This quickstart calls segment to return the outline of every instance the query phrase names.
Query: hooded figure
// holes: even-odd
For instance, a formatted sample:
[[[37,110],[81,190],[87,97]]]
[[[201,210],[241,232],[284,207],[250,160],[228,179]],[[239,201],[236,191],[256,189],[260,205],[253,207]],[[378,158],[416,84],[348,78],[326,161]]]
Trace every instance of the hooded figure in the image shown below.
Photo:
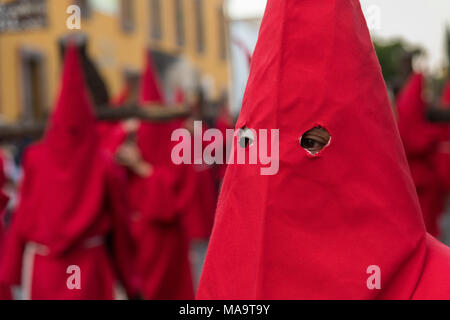
[[[191,179],[191,184],[195,190],[186,218],[185,222],[189,237],[195,244],[206,250],[206,245],[211,233],[214,221],[215,211],[218,195],[217,188],[215,183],[214,166],[206,163],[201,159],[200,163],[196,163],[195,153],[191,151],[191,164],[189,168]],[[201,122],[201,132],[199,129],[199,136],[204,137],[205,133],[209,128],[208,124],[204,121],[205,117],[204,111],[205,103],[205,99],[203,91],[199,89],[197,97],[197,101],[192,108],[193,117],[186,122],[186,126],[191,133],[191,146],[196,146],[194,121]],[[209,143],[202,140],[201,151],[200,155],[203,156],[205,149]]]
[[[125,142],[127,137],[127,133],[124,127],[124,123],[121,121],[115,121],[111,122],[101,122],[97,124],[97,128],[99,135],[101,138],[101,148],[111,155],[114,156],[121,145]],[[120,108],[128,103],[133,102],[134,91],[133,84],[127,81],[124,87],[117,97],[112,100],[110,104],[112,108]]]
[[[401,137],[403,142],[413,178],[417,191],[422,210],[427,231],[435,237],[439,236],[439,220],[444,210],[446,194],[444,183],[445,177],[442,177],[439,168],[439,150],[442,142],[446,140],[448,134],[447,127],[442,125],[430,123],[426,118],[426,111],[427,107],[423,97],[425,77],[419,73],[414,73],[400,93],[397,100],[398,114],[398,124]]]
[[[89,91],[91,99],[95,107],[105,107],[110,101],[110,95],[106,84],[93,59],[88,54],[89,49],[88,36],[83,33],[69,33],[60,38],[59,43],[59,47],[61,58],[65,57],[67,46],[74,45],[76,46],[80,57],[81,65],[83,70],[85,83]]]
[[[3,251],[3,246],[6,234],[5,231],[5,220],[6,208],[9,201],[9,198],[2,189],[6,182],[6,176],[4,170],[4,163],[2,155],[0,155],[0,262],[4,258],[2,257]],[[0,300],[12,300],[12,295],[10,287],[6,284],[0,282]]]
[[[208,240],[211,232],[214,219],[215,209],[217,198],[216,186],[214,184],[214,178],[212,166],[202,164],[198,165],[194,164],[194,158],[192,153],[191,165],[184,166],[185,172],[184,186],[185,194],[192,196],[189,205],[185,207],[186,211],[185,222],[187,232],[190,240],[203,242]],[[178,121],[178,127],[188,129],[191,133],[191,145],[194,145],[193,123],[193,119],[184,119]],[[176,105],[185,105],[185,95],[183,89],[178,89],[175,94],[174,100]],[[202,136],[208,128],[206,124],[202,121]],[[199,108],[194,108],[194,114]],[[204,144],[202,147],[202,154],[205,146]]]
[[[42,300],[103,299],[113,299],[116,281],[120,280],[131,297],[136,293],[135,283],[131,278],[135,271],[127,268],[133,257],[127,217],[128,204],[124,195],[126,179],[117,166],[100,150],[94,115],[84,81],[77,50],[72,45],[67,51],[64,66],[61,91],[43,141],[28,150],[24,162],[24,179],[21,189],[20,201],[7,239],[4,258],[0,266],[0,280],[13,285],[22,284],[25,298]]]
[[[133,227],[136,240],[138,244],[137,265],[142,284],[142,294],[145,299],[160,300],[181,300],[194,298],[193,285],[188,253],[188,243],[182,223],[183,209],[190,200],[183,189],[184,167],[176,167],[171,160],[171,152],[172,148],[171,135],[176,126],[175,122],[169,122],[156,123],[142,122],[137,132],[137,143],[143,160],[151,166],[151,173],[146,176],[135,174],[131,176],[130,199],[135,211]],[[140,96],[142,105],[153,103],[164,103],[151,59],[148,53],[145,71],[142,78]]]
[[[450,250],[426,233],[416,193],[386,91],[380,68],[358,0],[269,0],[263,20],[256,50],[253,57],[250,76],[237,129],[279,129],[279,150],[271,150],[279,157],[280,167],[276,175],[261,175],[261,165],[232,164],[228,166],[219,201],[215,223],[198,294],[198,299],[375,299],[450,298]],[[329,134],[327,143],[321,143],[321,152],[313,152],[307,149],[320,143],[303,136],[310,130],[319,126]],[[237,148],[255,149],[259,145],[246,133],[231,155],[236,157]]]
[[[447,131],[444,135],[444,141],[440,145],[436,161],[440,176],[443,181],[443,185],[444,185],[448,196],[450,189],[450,125],[447,125]],[[445,86],[441,100],[441,107],[449,109],[450,107],[450,79]]]

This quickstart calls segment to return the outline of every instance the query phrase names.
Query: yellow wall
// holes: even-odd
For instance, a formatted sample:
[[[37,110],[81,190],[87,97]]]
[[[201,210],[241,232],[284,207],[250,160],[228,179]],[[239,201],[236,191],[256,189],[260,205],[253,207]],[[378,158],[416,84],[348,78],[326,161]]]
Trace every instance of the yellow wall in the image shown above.
[[[119,17],[94,12],[88,20],[82,20],[81,31],[89,35],[89,53],[97,63],[110,91],[113,96],[120,90],[124,68],[142,69],[144,50],[150,44],[152,48],[174,54],[182,52],[203,74],[214,77],[216,96],[228,86],[228,75],[227,62],[220,58],[219,29],[217,11],[223,0],[204,0],[205,49],[203,53],[197,53],[196,45],[193,0],[183,0],[185,20],[185,29],[186,39],[184,47],[177,46],[175,35],[175,18],[173,0],[162,0],[162,18],[163,28],[162,39],[157,41],[151,39],[150,26],[150,0],[135,0],[135,29],[130,33],[123,33]],[[15,121],[20,117],[21,104],[19,50],[24,47],[37,49],[44,54],[46,62],[46,70],[48,90],[46,94],[51,105],[58,87],[60,62],[58,50],[57,39],[69,31],[66,26],[67,15],[66,10],[72,0],[47,0],[49,24],[47,28],[20,32],[11,32],[0,34],[0,113],[5,120]],[[12,0],[0,0],[1,4]]]

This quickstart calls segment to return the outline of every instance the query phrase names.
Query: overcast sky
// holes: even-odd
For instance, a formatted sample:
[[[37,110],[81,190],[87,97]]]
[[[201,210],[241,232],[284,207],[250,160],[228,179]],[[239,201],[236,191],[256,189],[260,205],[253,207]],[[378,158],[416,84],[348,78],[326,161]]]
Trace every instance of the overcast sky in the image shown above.
[[[444,61],[445,54],[444,35],[446,24],[450,25],[450,0],[361,0],[361,4],[366,14],[367,19],[373,22],[371,29],[372,34],[377,38],[388,39],[398,37],[402,37],[412,44],[418,44],[425,48],[428,52],[429,66],[434,69]],[[229,0],[229,5],[230,15],[236,18],[251,17],[262,15],[264,11],[266,0]],[[376,16],[379,11],[379,23],[375,22]]]

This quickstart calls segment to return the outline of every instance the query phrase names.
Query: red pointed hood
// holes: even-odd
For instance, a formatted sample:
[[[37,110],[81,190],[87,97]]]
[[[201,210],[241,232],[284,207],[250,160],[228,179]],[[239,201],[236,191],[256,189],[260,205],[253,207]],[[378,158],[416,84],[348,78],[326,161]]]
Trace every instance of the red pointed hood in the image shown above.
[[[141,79],[140,90],[140,103],[145,105],[151,103],[164,103],[164,97],[162,93],[160,84],[150,53],[146,53],[146,58],[145,69]]]
[[[70,158],[76,147],[81,147],[85,148],[94,143],[85,139],[85,137],[93,134],[96,129],[95,118],[89,94],[84,82],[84,78],[80,58],[76,47],[70,46],[67,51],[63,68],[62,83],[59,96],[54,110],[50,120],[50,124],[46,133],[45,141],[48,148],[55,151],[59,157],[65,157]]]
[[[21,193],[21,198],[17,213],[17,218],[21,235],[25,240],[34,242],[48,246],[51,254],[59,255],[70,247],[81,237],[85,234],[100,215],[104,199],[103,193],[105,178],[105,160],[100,153],[95,122],[91,104],[84,81],[79,57],[76,49],[72,46],[66,53],[60,93],[44,139],[41,143],[30,148],[24,161],[24,169],[25,175]]]
[[[446,136],[447,132],[445,126],[431,123],[426,118],[427,105],[424,99],[424,93],[425,79],[423,74],[414,72],[399,95],[397,100],[398,114],[398,124],[400,132],[408,157],[423,156],[435,152],[438,145]]]
[[[229,165],[222,188],[213,232],[199,289],[198,298],[239,299],[315,299],[410,298],[420,278],[426,254],[426,234],[414,186],[389,102],[381,71],[358,0],[269,0],[252,62],[250,75],[237,128],[264,129],[279,129],[279,172],[271,176],[261,176],[261,165]],[[331,143],[318,155],[312,156],[299,144],[300,136],[320,123],[331,134]],[[381,291],[367,288],[368,268],[374,265],[381,268]]]
[[[154,165],[171,165],[171,148],[172,150],[171,135],[174,127],[172,122],[162,122],[158,123],[146,122],[142,122],[137,133],[137,142],[140,148],[143,158],[148,162]],[[150,53],[146,54],[146,66],[141,80],[140,95],[140,103],[144,106],[150,103],[164,103],[163,95],[160,88],[160,84]]]

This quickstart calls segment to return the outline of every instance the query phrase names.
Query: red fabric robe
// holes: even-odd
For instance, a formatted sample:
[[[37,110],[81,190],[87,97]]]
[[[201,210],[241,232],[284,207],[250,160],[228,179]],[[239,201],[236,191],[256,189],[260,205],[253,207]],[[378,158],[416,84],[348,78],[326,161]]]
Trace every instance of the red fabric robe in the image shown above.
[[[421,74],[413,74],[403,90],[399,95],[397,102],[398,110],[398,119],[399,129],[405,148],[412,175],[416,186],[427,230],[431,235],[438,237],[440,232],[438,224],[440,218],[444,210],[446,192],[443,179],[437,165],[439,161],[439,147],[445,139],[448,132],[446,126],[433,124],[426,120],[426,105],[423,98],[424,90],[424,76]]]
[[[205,241],[209,240],[214,222],[215,212],[218,194],[218,187],[215,181],[215,169],[212,165],[204,164],[194,164],[194,157],[192,157],[192,163],[187,170],[188,170],[189,176],[187,188],[191,188],[195,191],[192,194],[192,199],[189,205],[185,223],[190,240],[195,241]],[[202,136],[208,128],[205,123],[202,123]],[[202,144],[202,153],[209,142]],[[194,146],[194,137],[192,135],[191,146]]]
[[[2,156],[0,154],[0,262],[3,258],[3,247],[6,236],[6,232],[4,222],[5,224],[4,218],[5,220],[6,207],[10,198],[1,190],[6,182],[6,177],[4,171],[4,164]],[[6,284],[0,282],[0,300],[12,300],[12,295],[11,288]]]
[[[183,208],[184,213],[184,225],[188,236],[191,241],[205,241],[209,239],[214,221],[215,210],[217,199],[217,187],[215,179],[216,168],[210,165],[195,165],[193,157],[190,165],[182,165],[183,169],[183,199],[188,200]],[[185,95],[183,89],[178,89],[175,93],[175,101],[176,105],[183,105],[185,102]],[[174,120],[174,126],[177,128],[185,128],[186,123],[185,119]],[[192,135],[191,146],[194,146],[194,138]],[[206,129],[203,122],[202,135]],[[206,145],[203,142],[202,151]],[[186,121],[193,121],[191,119]]]
[[[4,258],[0,265],[0,280],[12,284],[23,284],[25,297],[33,299],[55,299],[59,300],[80,299],[113,299],[116,281],[121,280],[130,296],[135,295],[137,290],[133,275],[135,270],[128,270],[128,261],[133,260],[127,217],[128,210],[127,199],[123,197],[126,186],[126,180],[124,174],[99,147],[99,140],[96,129],[96,122],[84,82],[77,50],[72,46],[66,54],[60,95],[43,141],[27,150],[24,162],[24,179],[21,189],[20,200],[7,240]],[[78,266],[80,271],[81,288],[72,290],[70,286],[70,266]],[[106,244],[110,238],[110,250]]]
[[[10,287],[7,283],[1,283],[0,281],[0,300],[11,300],[12,298],[12,293]],[[3,259],[2,253],[3,249],[3,243],[5,239],[5,234],[4,227],[2,224],[0,227],[0,259]],[[0,213],[0,219],[4,220],[3,219],[3,217]],[[3,225],[3,221],[1,222]]]
[[[436,161],[436,165],[440,176],[443,182],[442,182],[448,194],[450,190],[450,125],[447,125],[447,133],[444,133],[444,141],[440,145],[437,155]],[[444,108],[450,108],[450,81],[448,81],[444,89],[442,98],[441,103]]]
[[[403,299],[450,298],[450,265],[450,250],[426,233],[417,196],[370,35],[358,0],[269,0],[263,20],[240,116],[236,128],[265,129],[279,129],[279,172],[273,175],[261,175],[261,165],[228,165],[220,197],[212,236],[198,293],[198,299]],[[318,154],[312,155],[300,145],[302,135],[318,125],[326,128],[331,136],[330,143]],[[382,277],[379,289],[368,284],[371,275]],[[374,274],[371,267],[379,267],[379,272]],[[241,146],[236,144],[233,156]],[[246,148],[257,148],[257,143]]]
[[[189,196],[184,195],[187,189],[183,189],[183,181],[185,177],[184,166],[175,166],[171,160],[171,152],[173,144],[171,140],[171,135],[178,123],[170,121],[165,123],[141,123],[137,133],[137,142],[144,160],[153,166],[153,172],[150,176],[145,178],[132,175],[130,183],[130,198],[135,212],[133,227],[138,246],[137,255],[137,266],[142,283],[142,294],[145,299],[158,300],[180,300],[193,298],[193,284],[188,252],[188,241],[183,225],[184,206],[188,204]],[[152,103],[163,103],[163,98],[156,77],[150,55],[147,55],[147,64],[141,83],[140,98],[141,104]]]

